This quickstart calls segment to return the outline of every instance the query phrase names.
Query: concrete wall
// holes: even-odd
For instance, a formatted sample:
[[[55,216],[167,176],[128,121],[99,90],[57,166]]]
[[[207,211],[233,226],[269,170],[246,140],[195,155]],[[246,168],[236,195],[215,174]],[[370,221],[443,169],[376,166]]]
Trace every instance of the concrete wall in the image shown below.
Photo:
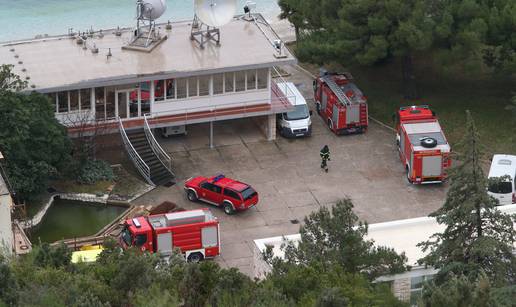
[[[2,194],[0,197],[0,253],[6,252],[9,254],[11,254],[13,250],[13,236],[11,220],[11,216],[12,200],[9,194]],[[0,175],[0,185],[4,183]]]

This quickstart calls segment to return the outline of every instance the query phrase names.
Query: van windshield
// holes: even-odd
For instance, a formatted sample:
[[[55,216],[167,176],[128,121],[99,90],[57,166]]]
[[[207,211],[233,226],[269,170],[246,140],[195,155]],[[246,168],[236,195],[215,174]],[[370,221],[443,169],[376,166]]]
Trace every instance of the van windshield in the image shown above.
[[[296,105],[294,109],[292,111],[285,113],[284,118],[285,116],[285,120],[296,120],[305,119],[309,117],[309,113],[308,106],[305,104],[301,105]]]
[[[512,193],[512,182],[509,182],[506,181],[502,182],[492,182],[489,184],[488,191],[493,193],[502,194],[507,194]]]

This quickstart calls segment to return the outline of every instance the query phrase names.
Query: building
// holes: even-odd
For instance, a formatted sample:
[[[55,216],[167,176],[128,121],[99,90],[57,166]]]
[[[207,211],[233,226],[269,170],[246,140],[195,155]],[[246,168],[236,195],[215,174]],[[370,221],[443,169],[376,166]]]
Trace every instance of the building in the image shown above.
[[[149,46],[144,48],[131,45],[137,32],[130,29],[99,30],[30,40],[11,42],[0,45],[0,63],[14,65],[14,72],[29,83],[28,91],[35,91],[48,95],[55,106],[55,116],[68,130],[71,136],[107,134],[120,131],[125,148],[134,165],[149,183],[155,185],[165,184],[174,178],[172,160],[155,139],[153,132],[154,128],[172,127],[174,131],[184,131],[184,126],[199,123],[209,123],[210,147],[214,144],[213,122],[247,118],[262,130],[268,140],[276,139],[276,114],[292,109],[289,98],[295,99],[294,94],[282,93],[273,78],[277,67],[298,62],[260,13],[243,16],[237,16],[220,28],[220,44],[210,40],[202,47],[193,39],[194,28],[191,21],[157,25],[152,37],[159,37]]]
[[[11,218],[11,213],[13,208],[13,204],[8,187],[2,175],[2,172],[0,172],[0,254],[12,254],[14,245],[13,244],[13,234]]]
[[[420,242],[427,241],[435,233],[444,231],[444,226],[437,223],[435,218],[425,217],[416,218],[379,223],[369,225],[368,239],[372,239],[379,246],[386,246],[392,248],[399,253],[404,252],[408,259],[407,265],[413,266],[411,270],[403,273],[390,276],[385,276],[378,278],[378,282],[390,282],[393,293],[397,296],[400,300],[415,303],[421,294],[423,281],[430,279],[438,272],[433,268],[421,266],[416,262],[426,254],[416,245]],[[273,254],[278,257],[283,257],[283,252],[280,246],[287,240],[295,242],[300,240],[300,234],[289,235],[255,240],[254,253],[254,277],[259,278],[264,278],[266,273],[270,272],[271,268],[269,264],[264,261],[261,256],[263,251],[270,245],[273,249]],[[516,214],[516,204],[497,207],[504,213],[511,214]]]
[[[132,29],[98,31],[79,36],[74,34],[0,44],[0,63],[14,65],[14,72],[28,81],[30,90],[48,94],[55,103],[56,117],[73,132],[88,123],[91,129],[100,121],[108,127],[116,130],[118,126],[117,119],[122,119],[125,128],[143,127],[144,115],[148,115],[150,128],[250,117],[263,121],[269,139],[274,139],[274,114],[285,110],[289,103],[281,97],[271,76],[275,66],[294,64],[296,60],[286,47],[280,44],[278,49],[275,41],[280,39],[261,15],[255,14],[256,22],[239,16],[220,28],[221,38],[220,46],[210,41],[203,49],[189,37],[192,30],[191,21],[172,23],[169,31],[164,23],[156,27],[164,39],[147,50],[136,50],[126,47],[133,34]]]

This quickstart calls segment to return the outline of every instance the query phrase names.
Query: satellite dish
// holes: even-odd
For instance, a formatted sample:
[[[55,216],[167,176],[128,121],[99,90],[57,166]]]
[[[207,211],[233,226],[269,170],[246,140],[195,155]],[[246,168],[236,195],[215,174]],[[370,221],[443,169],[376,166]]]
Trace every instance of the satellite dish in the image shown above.
[[[200,19],[202,23],[212,27],[219,27],[231,21],[234,16],[236,12],[237,4],[237,0],[194,0],[194,9],[196,16]]]
[[[165,0],[141,0],[139,1],[138,1],[140,6],[139,9],[140,10],[139,14],[142,19],[151,20],[155,20],[158,18],[163,15],[163,14],[166,10],[166,4]]]

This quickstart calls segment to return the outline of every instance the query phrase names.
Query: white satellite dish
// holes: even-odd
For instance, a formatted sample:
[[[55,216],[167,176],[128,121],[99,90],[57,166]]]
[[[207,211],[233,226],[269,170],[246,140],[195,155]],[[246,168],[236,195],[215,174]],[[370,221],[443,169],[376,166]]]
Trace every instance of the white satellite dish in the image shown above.
[[[236,12],[237,4],[237,0],[194,0],[194,10],[196,15],[200,20],[200,21],[208,26],[213,27],[220,27],[225,24],[231,21],[234,16]]]
[[[144,19],[151,20],[155,20],[161,16],[162,16],[166,9],[167,8],[165,0],[142,0],[139,4],[140,6],[139,11],[140,9],[139,15]]]

